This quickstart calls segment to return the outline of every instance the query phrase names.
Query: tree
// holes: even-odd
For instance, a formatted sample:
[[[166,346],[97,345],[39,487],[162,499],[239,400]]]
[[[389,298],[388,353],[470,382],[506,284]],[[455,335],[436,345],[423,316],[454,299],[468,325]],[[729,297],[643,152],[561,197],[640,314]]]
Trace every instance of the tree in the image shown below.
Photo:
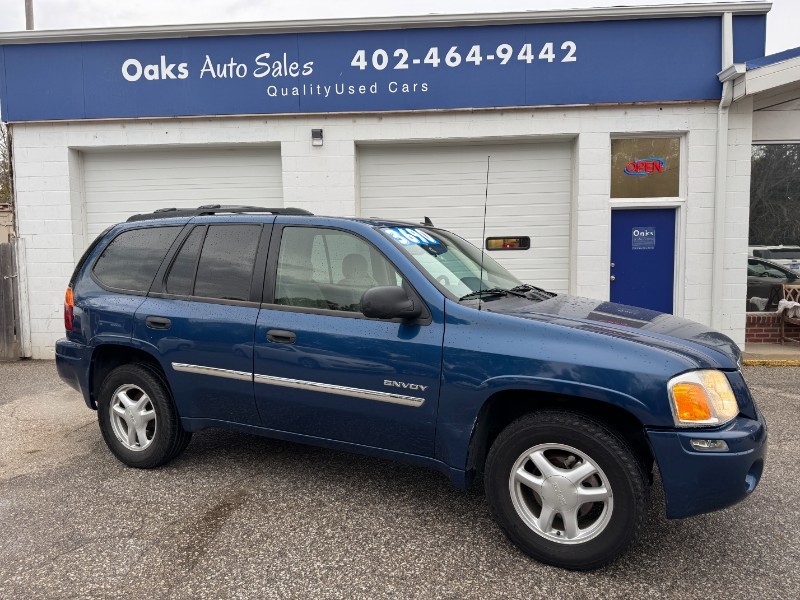
[[[12,191],[12,182],[8,130],[5,125],[0,121],[0,204],[11,204],[13,200]]]
[[[749,244],[754,245],[789,245],[800,244],[800,144],[753,145],[751,175]]]

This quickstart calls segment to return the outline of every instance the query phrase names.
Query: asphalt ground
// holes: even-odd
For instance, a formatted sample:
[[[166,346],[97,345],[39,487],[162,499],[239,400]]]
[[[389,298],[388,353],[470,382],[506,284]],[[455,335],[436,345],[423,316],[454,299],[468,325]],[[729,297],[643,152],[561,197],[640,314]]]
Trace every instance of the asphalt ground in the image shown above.
[[[126,468],[105,449],[92,411],[87,409],[78,394],[60,383],[51,362],[0,363],[0,598],[458,598],[798,598],[800,576],[800,368],[748,367],[744,373],[770,426],[770,450],[760,488],[744,502],[723,511],[679,521],[665,520],[661,488],[655,484],[646,528],[640,540],[624,558],[603,570],[587,573],[573,573],[541,565],[517,551],[490,520],[483,494],[454,489],[442,475],[417,467],[213,429],[196,434],[184,455],[165,467],[151,472]]]

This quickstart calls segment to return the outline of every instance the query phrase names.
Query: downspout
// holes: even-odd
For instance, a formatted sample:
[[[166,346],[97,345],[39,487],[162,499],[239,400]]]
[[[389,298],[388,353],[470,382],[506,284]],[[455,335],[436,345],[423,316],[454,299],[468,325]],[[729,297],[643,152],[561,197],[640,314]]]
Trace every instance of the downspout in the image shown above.
[[[729,110],[733,97],[733,80],[726,78],[722,83],[722,95],[717,111],[716,163],[714,200],[714,212],[712,282],[711,315],[711,327],[716,330],[729,329],[729,325],[724,317],[723,305],[725,240],[726,240],[726,208]],[[725,12],[722,18],[722,67],[721,74],[733,66],[733,13]]]

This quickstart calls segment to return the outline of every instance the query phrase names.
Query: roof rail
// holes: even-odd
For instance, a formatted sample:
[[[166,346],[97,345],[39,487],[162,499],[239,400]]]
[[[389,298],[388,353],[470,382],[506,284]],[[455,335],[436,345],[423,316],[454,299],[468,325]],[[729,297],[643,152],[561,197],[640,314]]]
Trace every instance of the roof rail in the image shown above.
[[[171,208],[166,208],[158,209],[150,213],[137,214],[128,218],[126,222],[131,222],[155,219],[183,217],[200,216],[224,214],[266,213],[278,215],[305,215],[310,216],[312,213],[303,209],[288,207],[289,208],[269,208],[252,206],[230,205],[206,205],[200,206],[195,209]]]

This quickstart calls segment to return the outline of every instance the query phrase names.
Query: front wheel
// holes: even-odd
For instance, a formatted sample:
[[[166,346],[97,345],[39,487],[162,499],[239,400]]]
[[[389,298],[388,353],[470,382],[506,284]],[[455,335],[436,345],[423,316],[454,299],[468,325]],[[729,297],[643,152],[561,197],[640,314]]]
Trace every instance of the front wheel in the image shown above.
[[[577,414],[551,411],[544,411],[522,417],[502,431],[492,446],[486,463],[485,484],[487,497],[493,517],[515,545],[532,557],[542,562],[567,569],[586,570],[600,567],[616,559],[632,544],[641,527],[646,509],[648,484],[640,463],[624,441],[599,423]]]
[[[185,449],[191,438],[191,434],[183,429],[169,390],[163,378],[157,370],[145,364],[128,364],[114,369],[104,380],[97,399],[98,418],[101,431],[107,446],[120,461],[129,466],[140,468],[152,468],[162,465],[178,455]]]

